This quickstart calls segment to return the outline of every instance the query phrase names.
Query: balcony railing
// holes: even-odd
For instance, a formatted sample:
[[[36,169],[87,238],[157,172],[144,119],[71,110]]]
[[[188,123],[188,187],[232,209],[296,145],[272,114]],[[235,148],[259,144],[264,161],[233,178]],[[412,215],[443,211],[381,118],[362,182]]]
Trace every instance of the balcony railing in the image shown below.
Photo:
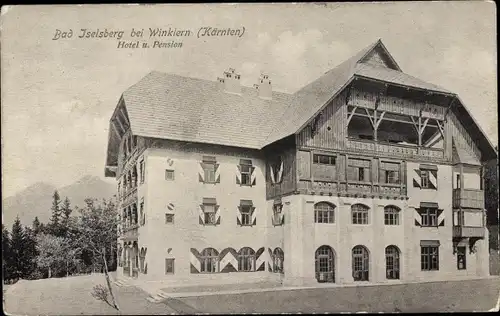
[[[484,191],[475,189],[453,189],[453,208],[465,208],[484,209]]]
[[[299,183],[299,190],[303,190],[311,192],[321,195],[329,195],[341,193],[342,194],[352,194],[382,196],[386,196],[399,198],[407,196],[406,186],[402,184],[373,183],[373,186],[370,182],[348,181],[343,180],[341,181],[318,181],[310,182],[312,181],[301,180]]]
[[[424,148],[416,146],[408,145],[397,145],[388,143],[380,142],[376,142],[372,140],[362,140],[350,138],[347,142],[347,146],[350,150],[366,153],[368,152],[373,153],[389,153],[389,154],[406,158],[416,158],[439,159],[444,159],[444,152],[442,149],[428,148]]]
[[[469,238],[473,237],[480,238],[484,238],[485,236],[485,228],[483,227],[479,227],[459,226],[454,226],[453,229],[453,237],[464,238]]]

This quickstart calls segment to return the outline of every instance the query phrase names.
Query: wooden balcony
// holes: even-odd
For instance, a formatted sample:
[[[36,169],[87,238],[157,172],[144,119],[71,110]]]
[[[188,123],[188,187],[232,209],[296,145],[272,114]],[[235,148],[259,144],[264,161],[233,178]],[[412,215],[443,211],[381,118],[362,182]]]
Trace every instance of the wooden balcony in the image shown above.
[[[378,154],[389,154],[393,156],[404,158],[414,158],[430,160],[439,160],[444,159],[444,152],[442,149],[426,148],[408,145],[398,145],[389,143],[377,142],[370,140],[363,140],[350,138],[347,142],[347,147],[353,151],[363,153],[370,153],[376,156]]]
[[[453,237],[456,238],[484,238],[485,236],[485,228],[483,227],[479,227],[459,226],[454,226],[453,229]]]
[[[475,189],[453,189],[453,208],[464,208],[483,209],[485,204],[484,203],[484,191]]]
[[[306,194],[329,195],[336,195],[338,194],[345,195],[374,196],[386,198],[405,198],[407,194],[406,186],[402,184],[373,183],[373,186],[370,182],[340,181],[315,181],[313,182],[305,180],[301,180],[299,183],[298,189]]]

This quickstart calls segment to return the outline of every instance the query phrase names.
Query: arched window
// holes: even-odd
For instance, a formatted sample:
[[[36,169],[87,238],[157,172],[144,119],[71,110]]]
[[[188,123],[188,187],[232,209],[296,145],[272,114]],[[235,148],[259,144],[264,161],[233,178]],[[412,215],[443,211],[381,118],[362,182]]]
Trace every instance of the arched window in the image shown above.
[[[335,206],[329,203],[325,202],[320,202],[314,205],[314,213],[315,223],[333,223],[335,222],[334,213]]]
[[[315,267],[316,277],[317,281],[321,283],[326,282],[331,282],[331,283],[335,282],[334,254],[333,249],[329,246],[324,245],[318,248],[315,253]]]
[[[243,247],[238,254],[238,271],[247,271],[245,272],[255,271],[255,254],[254,250],[248,247]]]
[[[352,263],[353,275],[354,281],[369,281],[369,253],[365,246],[357,245],[352,250]]]
[[[398,207],[391,205],[384,207],[384,219],[385,225],[399,225],[399,214],[400,210]]]
[[[284,272],[283,267],[284,257],[284,253],[282,249],[278,247],[279,248],[275,248],[273,252],[273,272],[282,273]]]
[[[352,224],[368,224],[369,222],[368,213],[369,209],[366,205],[360,204],[355,204],[351,206],[352,220]]]
[[[219,270],[219,265],[218,258],[219,254],[216,249],[210,248],[205,248],[201,253],[201,272],[204,273],[217,273]]]
[[[400,253],[399,249],[395,246],[391,245],[385,248],[386,266],[386,278],[389,279],[399,279],[400,261]]]

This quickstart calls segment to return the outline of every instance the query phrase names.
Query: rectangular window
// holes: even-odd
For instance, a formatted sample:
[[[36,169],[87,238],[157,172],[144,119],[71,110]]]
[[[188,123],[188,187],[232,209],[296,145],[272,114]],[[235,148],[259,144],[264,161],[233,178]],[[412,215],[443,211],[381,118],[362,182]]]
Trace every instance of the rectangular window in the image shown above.
[[[253,169],[252,160],[242,159],[240,161],[240,165],[241,185],[246,185],[250,186],[254,184],[252,184],[251,176]]]
[[[336,165],[336,156],[322,155],[318,154],[314,154],[313,157],[313,163],[315,164],[332,165]]]
[[[140,182],[141,184],[144,183],[145,177],[145,171],[144,160],[141,160],[140,163]]]
[[[381,169],[379,174],[380,176],[379,183],[392,184],[399,184],[400,182],[400,163],[396,163],[392,162],[382,161],[380,164],[380,169]]]
[[[348,159],[348,180],[352,181],[365,182],[370,182],[371,176],[370,178],[371,168],[371,160],[355,159]]]
[[[273,221],[272,221],[274,226],[278,226],[283,225],[283,223],[281,219],[282,209],[283,205],[281,204],[274,204],[273,207]]]
[[[165,216],[165,223],[168,224],[173,224],[174,222],[174,214],[166,213]]]
[[[250,200],[240,200],[240,204],[239,208],[241,217],[241,223],[240,221],[241,226],[249,226],[253,225],[252,218],[252,213],[254,208],[253,206],[253,202]]]
[[[174,170],[166,170],[165,173],[165,179],[168,180],[173,181],[174,179]]]
[[[457,174],[456,177],[456,188],[459,189],[461,188],[461,183],[460,174]]]
[[[207,183],[216,183],[217,179],[216,178],[216,171],[217,165],[216,158],[212,156],[203,156],[203,162],[202,160],[204,175],[204,182]]]
[[[419,170],[420,168],[420,187],[423,189],[437,189],[437,170],[438,170],[437,166],[431,165],[420,165]]]
[[[385,225],[399,225],[399,211],[393,208],[386,208],[386,209],[384,212],[384,221]]]
[[[420,209],[421,221],[421,226],[424,227],[437,227],[438,225],[438,209],[436,208],[422,208]]]
[[[466,247],[457,247],[457,269],[460,270],[465,270],[466,268]]]
[[[167,258],[169,259],[165,259],[165,274],[174,274],[174,267],[175,259],[173,259]]]
[[[439,270],[439,246],[435,245],[422,245],[422,241],[421,244],[421,270],[424,271],[435,271]]]
[[[215,225],[216,224],[215,217],[215,205],[213,204],[208,204],[204,205],[204,218],[205,224],[211,225]]]

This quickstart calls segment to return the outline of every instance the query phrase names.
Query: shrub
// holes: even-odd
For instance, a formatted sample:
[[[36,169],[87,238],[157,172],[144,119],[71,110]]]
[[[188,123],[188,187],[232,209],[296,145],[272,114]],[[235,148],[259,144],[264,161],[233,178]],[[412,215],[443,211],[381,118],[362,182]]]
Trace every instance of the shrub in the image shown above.
[[[109,304],[108,299],[108,289],[104,286],[100,284],[99,285],[95,285],[93,288],[92,295],[95,299],[104,301],[105,302]]]

